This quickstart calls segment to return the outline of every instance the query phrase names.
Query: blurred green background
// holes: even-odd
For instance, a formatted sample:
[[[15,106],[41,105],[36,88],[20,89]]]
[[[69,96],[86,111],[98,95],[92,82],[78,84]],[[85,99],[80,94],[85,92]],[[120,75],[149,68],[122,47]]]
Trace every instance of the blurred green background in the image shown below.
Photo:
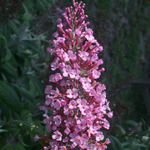
[[[41,150],[43,147],[40,142],[34,142],[35,133],[39,135],[46,134],[46,128],[42,122],[43,118],[43,112],[39,110],[39,106],[43,105],[45,96],[44,93],[44,88],[48,83],[48,78],[51,73],[49,64],[54,58],[45,52],[47,47],[51,46],[48,41],[53,39],[52,34],[57,30],[56,25],[56,20],[62,17],[65,7],[72,6],[72,0],[17,0],[0,0],[0,150]],[[104,60],[104,66],[106,70],[99,81],[106,84],[107,88],[107,97],[114,114],[113,118],[109,119],[111,126],[109,131],[103,131],[106,137],[110,137],[111,143],[107,150],[146,150],[150,149],[150,138],[146,141],[144,137],[150,137],[150,51],[150,0],[143,0],[86,0],[82,1],[86,4],[85,12],[89,17],[85,20],[90,22],[89,26],[93,29],[95,37],[105,50],[98,56]],[[133,134],[127,134],[133,131]],[[126,136],[121,136],[125,134],[126,132]]]

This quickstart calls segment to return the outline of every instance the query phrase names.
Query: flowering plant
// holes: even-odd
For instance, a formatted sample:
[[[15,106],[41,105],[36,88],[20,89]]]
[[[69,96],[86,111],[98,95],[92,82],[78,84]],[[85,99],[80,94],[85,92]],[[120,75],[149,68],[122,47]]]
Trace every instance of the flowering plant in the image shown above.
[[[101,74],[105,69],[103,68],[99,69],[99,66],[103,64],[103,60],[98,58],[98,53],[102,51],[103,49],[94,37],[92,29],[91,29],[86,26],[90,23],[88,21],[86,24],[85,20],[88,16],[84,14],[84,9],[85,3],[81,7],[82,2],[78,3],[73,0],[73,6],[66,8],[66,11],[63,15],[67,23],[68,29],[64,26],[60,17],[57,21],[58,25],[57,26],[62,36],[61,37],[57,31],[53,35],[56,39],[50,42],[54,45],[54,49],[48,48],[47,51],[52,54],[55,58],[51,65],[51,70],[60,70],[61,73],[54,74],[49,77],[49,81],[57,84],[57,88],[53,88],[52,85],[47,85],[45,91],[46,97],[45,106],[40,107],[41,110],[49,109],[53,109],[53,115],[49,116],[46,114],[42,115],[45,117],[44,122],[47,126],[47,131],[52,133],[52,141],[48,142],[46,147],[44,147],[44,150],[52,150],[56,149],[61,150],[73,149],[98,150],[103,150],[107,148],[106,145],[110,143],[109,139],[104,140],[104,136],[101,130],[102,128],[109,129],[110,126],[108,121],[105,117],[106,115],[111,118],[113,114],[109,107],[109,103],[106,98],[105,85],[95,80],[99,78]],[[50,139],[48,136],[40,137],[36,135],[34,140],[43,139]]]

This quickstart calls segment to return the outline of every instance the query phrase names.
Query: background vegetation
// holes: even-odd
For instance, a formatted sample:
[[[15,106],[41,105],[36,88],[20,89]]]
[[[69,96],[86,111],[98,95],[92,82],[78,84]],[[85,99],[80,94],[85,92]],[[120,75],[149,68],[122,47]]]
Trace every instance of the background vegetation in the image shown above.
[[[49,44],[48,40],[52,39],[52,35],[56,30],[56,19],[62,16],[64,8],[72,5],[72,0],[17,0],[1,0],[0,3],[0,150],[40,150],[42,147],[40,142],[34,142],[33,138],[35,134],[41,135],[47,133],[42,122],[43,119],[42,114],[44,113],[39,110],[39,106],[44,104],[44,87],[48,82],[48,78],[51,73],[49,65],[53,58],[45,52]],[[150,128],[150,98],[149,94],[150,82],[150,27],[150,0],[139,0],[126,1],[118,0],[83,0],[86,5],[85,12],[89,16],[90,26],[94,31],[94,35],[99,42],[104,46],[104,53],[99,55],[104,59],[106,71],[99,80],[107,85],[107,97],[110,102],[114,115],[113,119],[110,119],[111,127],[109,131],[103,131],[112,142],[107,149],[114,150],[148,150],[150,139],[146,140],[150,135],[149,126]]]

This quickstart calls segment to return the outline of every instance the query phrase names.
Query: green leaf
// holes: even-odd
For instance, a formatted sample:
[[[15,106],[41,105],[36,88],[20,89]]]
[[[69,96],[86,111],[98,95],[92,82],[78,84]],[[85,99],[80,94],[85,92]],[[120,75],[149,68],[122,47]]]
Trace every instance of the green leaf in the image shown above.
[[[20,131],[19,130],[18,126],[16,124],[10,122],[6,123],[3,127],[4,129],[8,131],[8,133],[12,133]]]
[[[23,3],[24,11],[25,9],[24,17],[23,17],[26,22],[30,21],[31,19],[32,21],[32,17],[27,8]]]
[[[25,150],[25,147],[23,145],[19,144],[14,146],[14,150]]]
[[[0,129],[0,133],[4,132],[8,132],[8,131],[4,129]]]
[[[37,45],[35,41],[31,40],[24,40],[20,41],[20,44],[24,45],[26,48],[27,49],[33,50],[35,53],[40,54],[38,55],[43,57],[44,55],[44,53],[42,49]]]
[[[44,92],[42,83],[41,82],[37,77],[32,75],[28,75],[29,79],[31,79],[32,82],[34,86],[40,95],[41,94]]]
[[[5,150],[14,150],[12,146],[7,146]]]
[[[2,73],[3,73],[7,76],[8,75],[16,79],[17,79],[17,75],[16,71],[12,65],[8,62],[6,62],[6,63],[1,65],[1,67]]]
[[[125,136],[131,137],[135,137],[133,138],[139,139],[144,142],[150,144],[150,131],[143,131],[139,132],[128,132],[121,137],[127,137]]]
[[[120,130],[121,131],[121,135],[126,133],[126,132],[120,125],[116,125]],[[125,138],[127,140],[128,140],[126,136]]]
[[[128,142],[123,142],[122,145],[124,147],[128,146],[130,143]]]
[[[30,133],[35,134],[33,135],[38,134],[40,136],[44,133],[38,126],[28,122],[16,120],[15,121],[11,121],[14,123],[18,125],[20,129],[23,129],[29,132]]]
[[[144,144],[137,144],[139,143],[135,144],[136,147],[140,147],[147,148],[148,146]]]
[[[11,57],[11,52],[8,47],[8,44],[6,38],[2,35],[0,35],[0,41],[1,39],[5,42],[6,54],[4,58],[1,58],[1,62],[5,62],[9,60]]]
[[[18,35],[18,31],[19,32],[17,27],[16,26],[13,22],[9,20],[8,24],[10,28],[14,31],[15,34]]]
[[[15,86],[15,90],[16,89],[22,93],[24,97],[28,98],[31,102],[35,102],[35,100],[33,96],[34,95],[29,94],[31,93],[23,87],[21,87],[16,84],[12,84],[13,86],[14,88]]]
[[[128,120],[126,121],[125,122],[125,123],[135,126],[138,124],[138,123],[132,120]]]
[[[110,140],[110,141],[114,141],[114,142],[117,146],[119,149],[119,150],[123,150],[123,148],[120,141],[115,137],[110,135],[108,136]]]
[[[18,113],[20,113],[21,109],[21,104],[19,98],[14,89],[7,84],[1,81],[0,82],[0,98],[5,104],[9,106],[9,108]]]

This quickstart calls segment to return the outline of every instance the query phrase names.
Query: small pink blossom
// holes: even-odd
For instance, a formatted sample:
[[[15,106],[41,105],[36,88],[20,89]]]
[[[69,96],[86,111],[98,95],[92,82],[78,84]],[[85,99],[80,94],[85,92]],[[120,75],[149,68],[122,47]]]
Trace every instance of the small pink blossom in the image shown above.
[[[78,69],[73,69],[72,71],[71,69],[70,76],[71,78],[75,78],[77,81],[80,77],[80,75],[81,71]]]
[[[59,100],[56,100],[55,104],[54,102],[54,108],[57,110],[59,110],[61,106],[61,102]]]
[[[82,107],[86,106],[87,101],[84,99],[77,99],[78,107],[80,108],[84,108]]]
[[[68,135],[70,133],[70,129],[68,127],[63,131]]]
[[[74,98],[75,99],[78,95],[78,90],[75,88],[71,89],[73,90],[69,89],[68,89],[66,93],[67,93],[67,97],[70,98]]]
[[[61,23],[56,26],[61,29],[62,29],[63,25],[62,23]]]
[[[54,135],[52,135],[52,138],[58,140],[56,141],[61,141],[62,140],[62,136],[61,132],[57,131],[56,132],[55,130]]]
[[[37,141],[41,138],[36,134],[34,138],[34,141]]]
[[[47,85],[45,89],[45,94],[50,94],[52,89],[52,86],[51,85]]]
[[[92,77],[93,75],[94,79],[98,79],[99,78],[101,74],[99,70],[98,72],[95,68],[92,72]]]
[[[76,101],[75,100],[71,100],[69,103],[69,108],[71,109],[75,109],[76,107]]]
[[[84,51],[79,51],[79,54],[78,55],[85,61],[86,61],[89,55],[89,53]]]
[[[68,76],[71,71],[71,67],[68,65],[66,65],[65,68],[62,69],[63,72],[63,76],[66,77]]]
[[[102,141],[104,138],[104,136],[102,132],[97,132],[96,135],[96,141]]]
[[[53,120],[54,121],[56,126],[59,126],[61,123],[61,117],[62,116],[58,115],[54,117]]]

